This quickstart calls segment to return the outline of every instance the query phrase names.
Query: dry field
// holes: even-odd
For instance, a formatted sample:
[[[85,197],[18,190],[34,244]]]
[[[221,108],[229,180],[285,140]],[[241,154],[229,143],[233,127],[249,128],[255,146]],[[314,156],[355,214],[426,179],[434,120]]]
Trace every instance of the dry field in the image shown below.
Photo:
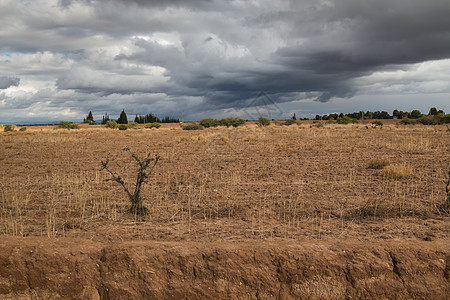
[[[449,215],[440,208],[445,199],[445,186],[450,165],[450,133],[445,126],[405,126],[389,125],[382,128],[368,128],[364,125],[327,125],[321,128],[315,128],[304,122],[301,126],[275,126],[260,128],[252,124],[237,128],[206,129],[202,131],[183,131],[176,125],[169,128],[119,131],[92,126],[70,131],[44,127],[32,128],[26,132],[0,133],[0,231],[3,235],[87,238],[96,241],[123,241],[132,240],[187,241],[308,240],[350,239],[355,240],[401,239],[430,241],[439,238],[449,238],[450,230]],[[143,190],[144,203],[150,210],[149,215],[142,218],[128,214],[129,201],[119,184],[104,181],[109,175],[100,171],[100,161],[109,158],[113,169],[122,175],[132,189],[135,179],[135,165],[127,153],[121,150],[126,145],[141,156],[149,152],[160,154],[161,159]]]
[[[95,126],[85,126],[78,130],[62,130],[49,127],[34,127],[22,132],[0,132],[0,299],[446,299],[450,292],[450,225],[448,208],[443,207],[450,163],[450,131],[444,126],[399,126],[389,121],[382,129],[364,125],[326,125],[317,129],[310,121],[301,125],[258,127],[252,123],[238,128],[219,128],[200,131],[183,131],[176,123],[159,129],[113,130]],[[136,165],[123,150],[125,145],[142,157],[149,151],[162,157],[142,192],[149,214],[141,218],[128,212],[130,204],[121,186],[110,181],[106,171],[100,172],[101,161],[110,158],[110,168],[121,175],[132,189],[136,174]]]

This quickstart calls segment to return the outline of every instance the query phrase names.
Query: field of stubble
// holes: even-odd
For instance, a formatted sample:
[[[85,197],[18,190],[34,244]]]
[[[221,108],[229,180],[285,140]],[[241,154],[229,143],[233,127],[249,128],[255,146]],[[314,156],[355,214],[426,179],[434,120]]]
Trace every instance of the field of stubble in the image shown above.
[[[258,127],[252,124],[237,128],[219,128],[200,131],[183,131],[177,126],[147,129],[120,131],[91,126],[76,130],[58,130],[51,128],[32,128],[24,132],[0,133],[0,233],[4,235],[85,238],[100,242],[140,240],[179,241],[322,240],[350,240],[365,241],[401,239],[426,241],[450,238],[449,212],[443,206],[450,162],[450,133],[445,126],[405,126],[389,125],[382,128],[368,128],[364,125],[326,125],[322,128],[313,128],[305,122],[301,125]],[[136,165],[122,149],[125,145],[141,157],[149,152],[159,154],[161,158],[142,193],[150,214],[137,218],[128,212],[129,202],[122,186],[107,180],[108,174],[100,171],[100,161],[109,158],[112,169],[123,176],[131,189],[134,185]]]

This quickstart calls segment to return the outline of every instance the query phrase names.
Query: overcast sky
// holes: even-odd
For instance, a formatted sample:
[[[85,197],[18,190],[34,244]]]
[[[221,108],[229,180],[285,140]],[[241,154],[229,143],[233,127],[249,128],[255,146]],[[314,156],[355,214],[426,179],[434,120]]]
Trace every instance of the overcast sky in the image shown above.
[[[316,114],[370,110],[419,109],[426,113],[432,105],[450,112],[450,0],[299,0],[285,1],[263,0],[244,1],[222,0],[159,1],[155,0],[0,0],[0,122],[82,120],[91,109],[97,121],[106,112],[116,118],[123,108],[128,115],[153,113],[181,118],[182,112],[187,120],[198,120],[204,117],[256,116],[264,104],[275,102],[268,107],[280,118],[290,118],[295,111],[297,116],[312,117]]]

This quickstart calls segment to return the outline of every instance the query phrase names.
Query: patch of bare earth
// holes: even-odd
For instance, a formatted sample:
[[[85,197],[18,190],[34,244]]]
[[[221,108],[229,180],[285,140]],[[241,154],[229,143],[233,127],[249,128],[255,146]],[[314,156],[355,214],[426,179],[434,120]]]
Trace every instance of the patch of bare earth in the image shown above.
[[[0,298],[10,299],[62,298],[85,299],[161,298],[288,299],[395,298],[444,299],[449,293],[449,212],[445,205],[445,186],[450,165],[450,138],[446,126],[400,126],[388,124],[381,129],[363,125],[329,125],[317,128],[305,122],[301,125],[258,127],[253,124],[238,128],[219,128],[200,131],[183,131],[177,124],[156,129],[142,129],[121,131],[87,125],[77,130],[57,130],[50,127],[34,128],[24,132],[0,133]],[[121,150],[126,145],[141,157],[150,151],[162,157],[142,192],[149,214],[143,217],[132,216],[128,211],[130,204],[122,188],[107,180],[108,174],[100,171],[100,161],[109,158],[111,167],[121,174],[131,188],[135,180],[135,168],[127,153]]]

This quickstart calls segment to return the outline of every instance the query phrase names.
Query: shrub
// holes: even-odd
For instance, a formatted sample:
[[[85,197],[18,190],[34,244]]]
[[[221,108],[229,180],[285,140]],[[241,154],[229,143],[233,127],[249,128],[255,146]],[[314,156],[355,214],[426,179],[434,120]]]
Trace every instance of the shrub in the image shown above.
[[[59,126],[58,124],[58,128],[67,129],[78,129],[79,127],[79,125],[75,123],[67,121],[60,121]]]
[[[5,125],[4,128],[4,132],[9,132],[14,131],[14,129],[13,125]]]
[[[403,118],[400,122],[400,124],[405,125],[413,124],[413,121],[408,118]]]
[[[261,116],[258,120],[257,124],[260,126],[269,126],[270,124],[270,120],[266,118],[262,117]]]
[[[216,119],[210,118],[206,118],[201,120],[200,125],[207,128],[212,127],[216,127],[220,125],[220,121]]]
[[[296,120],[292,119],[288,119],[290,120],[286,120],[285,122],[281,123],[281,125],[288,126],[295,124],[299,125],[297,124],[299,124]]]
[[[157,129],[161,127],[161,123],[155,122],[151,123],[147,123],[145,126],[145,128],[157,128]]]
[[[245,120],[239,118],[231,117],[227,117],[229,118],[224,118],[220,120],[220,124],[227,127],[234,126],[232,127],[237,127],[242,125],[245,124]]]
[[[109,128],[113,128],[114,129],[118,127],[118,125],[116,121],[112,121],[108,120],[107,122],[106,120],[105,127]]]
[[[358,123],[358,120],[357,119],[353,119],[347,116],[343,116],[345,117],[336,118],[338,119],[336,120],[338,124],[345,124],[354,123]]]
[[[374,128],[378,126],[382,127],[383,126],[383,122],[379,120],[374,121],[372,123],[372,127]]]
[[[119,124],[118,127],[119,130],[127,130],[128,128],[129,127],[125,124]]]
[[[400,179],[412,177],[413,173],[412,168],[406,165],[402,164],[392,164],[394,165],[389,165],[383,168],[382,173],[385,177],[396,179]]]
[[[314,127],[319,128],[324,127],[323,123],[319,121],[316,120],[312,122],[313,124],[309,127],[312,128]]]
[[[388,160],[384,159],[375,159],[370,161],[367,168],[370,169],[382,169],[390,164],[390,162]]]
[[[27,127],[22,127],[18,130],[22,132],[23,132],[27,130]]]
[[[128,128],[133,129],[140,129],[139,124],[136,122],[131,122],[129,123],[128,124]]]
[[[194,124],[190,124],[182,126],[182,129],[185,130],[202,130],[205,128],[202,125],[193,123]]]
[[[4,125],[0,124],[0,129],[4,128]]]

